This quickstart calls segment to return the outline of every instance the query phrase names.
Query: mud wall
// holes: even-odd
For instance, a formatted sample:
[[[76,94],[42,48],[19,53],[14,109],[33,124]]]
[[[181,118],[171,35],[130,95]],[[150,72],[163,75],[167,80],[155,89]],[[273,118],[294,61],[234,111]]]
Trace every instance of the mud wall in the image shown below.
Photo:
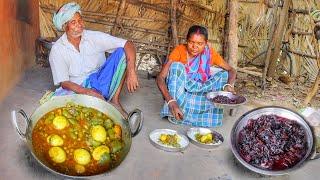
[[[0,3],[0,102],[20,78],[24,70],[34,64],[35,60],[35,41],[39,34],[39,0],[1,0]]]

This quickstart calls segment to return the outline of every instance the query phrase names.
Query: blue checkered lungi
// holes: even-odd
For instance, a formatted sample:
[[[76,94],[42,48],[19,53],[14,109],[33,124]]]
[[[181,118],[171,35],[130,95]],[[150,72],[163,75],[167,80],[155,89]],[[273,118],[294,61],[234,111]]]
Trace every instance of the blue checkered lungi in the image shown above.
[[[206,97],[207,92],[216,91],[222,90],[224,84],[226,84],[228,79],[228,73],[225,71],[221,71],[209,77],[209,78],[205,83],[198,82],[188,78],[186,73],[185,66],[181,63],[175,62],[171,64],[168,76],[166,80],[168,89],[170,94],[172,98],[176,99],[177,103],[184,114],[184,118],[181,122],[182,124],[186,125],[204,127],[216,127],[222,125],[223,113],[223,109],[215,107]],[[165,103],[160,113],[160,117],[169,117],[175,121],[180,122],[178,121],[174,119],[167,104]]]

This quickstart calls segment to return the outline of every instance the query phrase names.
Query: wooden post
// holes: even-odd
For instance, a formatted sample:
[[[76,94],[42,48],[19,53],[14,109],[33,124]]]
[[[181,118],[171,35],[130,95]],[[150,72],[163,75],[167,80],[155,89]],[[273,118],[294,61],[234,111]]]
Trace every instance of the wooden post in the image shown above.
[[[117,28],[120,23],[121,17],[123,15],[126,2],[126,0],[121,0],[121,1],[118,8],[117,14],[116,16],[114,25],[111,31],[112,36],[113,35],[116,35],[117,33]]]
[[[172,36],[173,47],[177,46],[179,43],[177,29],[177,21],[176,17],[177,5],[177,0],[171,0],[170,16],[171,18],[170,23],[171,21],[171,31],[172,35],[171,38]]]
[[[277,66],[277,61],[280,55],[280,53],[282,42],[282,38],[283,40],[285,30],[287,26],[289,10],[290,0],[284,0],[283,2],[283,6],[280,13],[280,19],[278,24],[273,35],[274,36],[274,40],[273,45],[274,43],[274,48],[271,55],[270,60],[269,67],[267,70],[267,75],[268,77],[272,77],[275,75]]]
[[[237,34],[238,30],[238,23],[237,25],[238,19],[238,11],[239,5],[238,0],[230,0],[229,3],[230,12],[229,23],[228,43],[228,52],[229,50],[228,60],[229,64],[234,68],[237,69],[238,55],[238,38]]]
[[[276,25],[277,19],[277,13],[278,5],[280,2],[280,0],[277,0],[276,4],[273,8],[273,21],[271,25],[270,32],[269,41],[267,51],[265,58],[263,73],[262,78],[262,87],[263,91],[265,89],[266,81],[266,76],[268,69],[271,55],[273,47],[274,41],[275,41],[274,30]]]

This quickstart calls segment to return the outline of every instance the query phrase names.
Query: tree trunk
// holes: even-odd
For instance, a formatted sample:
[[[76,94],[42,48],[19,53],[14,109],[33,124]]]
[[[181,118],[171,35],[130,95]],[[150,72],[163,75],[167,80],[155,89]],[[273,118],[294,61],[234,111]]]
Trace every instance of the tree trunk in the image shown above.
[[[273,35],[274,37],[274,48],[270,58],[269,68],[267,70],[267,76],[270,77],[274,77],[274,76],[276,72],[277,65],[277,61],[279,57],[282,43],[282,38],[283,40],[285,30],[287,26],[288,20],[289,8],[290,4],[290,0],[284,0],[283,6],[280,13],[280,19],[278,24]]]
[[[112,35],[116,35],[117,33],[117,29],[120,23],[121,17],[123,15],[125,6],[126,4],[126,0],[121,0],[120,4],[119,5],[115,21],[113,28],[112,27],[111,33]]]
[[[229,23],[228,45],[228,52],[229,50],[228,60],[229,64],[234,68],[237,69],[238,55],[237,57],[238,51],[238,38],[237,34],[238,30],[238,23],[237,25],[238,19],[238,11],[239,5],[238,0],[230,0],[229,3],[230,12]]]

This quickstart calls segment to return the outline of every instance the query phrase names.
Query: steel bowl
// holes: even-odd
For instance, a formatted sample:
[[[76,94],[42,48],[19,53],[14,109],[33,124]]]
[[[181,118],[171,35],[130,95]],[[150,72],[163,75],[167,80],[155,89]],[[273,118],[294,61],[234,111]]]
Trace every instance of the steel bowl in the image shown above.
[[[260,174],[269,175],[281,175],[286,174],[291,171],[300,167],[305,163],[308,158],[309,160],[313,147],[313,143],[314,141],[312,132],[310,127],[306,121],[303,116],[289,109],[281,107],[275,106],[265,106],[267,107],[262,107],[254,109],[242,115],[235,123],[232,129],[230,137],[231,139],[231,149],[234,155],[238,161],[248,169]],[[302,126],[306,133],[307,149],[305,156],[296,164],[292,167],[284,170],[268,170],[256,167],[246,162],[240,155],[238,151],[238,141],[239,133],[247,124],[249,119],[256,119],[263,115],[270,115],[275,114],[282,117],[295,121]]]
[[[230,92],[222,91],[214,91],[216,92],[211,92],[207,93],[206,97],[212,102],[214,106],[218,108],[222,108],[226,111],[228,111],[230,116],[232,116],[236,113],[239,106],[246,104],[247,100],[244,96],[241,97],[244,97],[245,99],[245,101],[241,103],[237,104],[227,104],[217,103],[213,101],[213,97],[214,98],[219,95],[221,95],[229,97],[231,99],[237,98],[240,97],[241,95],[234,94]]]
[[[218,108],[223,108],[227,107],[234,108],[244,104],[248,101],[247,100],[244,96],[241,96],[245,98],[245,101],[241,103],[237,104],[227,104],[217,103],[213,101],[213,97],[214,98],[219,95],[221,95],[229,97],[230,99],[234,99],[240,97],[241,95],[234,94],[230,92],[224,91],[214,91],[216,92],[211,92],[207,93],[207,98]]]

